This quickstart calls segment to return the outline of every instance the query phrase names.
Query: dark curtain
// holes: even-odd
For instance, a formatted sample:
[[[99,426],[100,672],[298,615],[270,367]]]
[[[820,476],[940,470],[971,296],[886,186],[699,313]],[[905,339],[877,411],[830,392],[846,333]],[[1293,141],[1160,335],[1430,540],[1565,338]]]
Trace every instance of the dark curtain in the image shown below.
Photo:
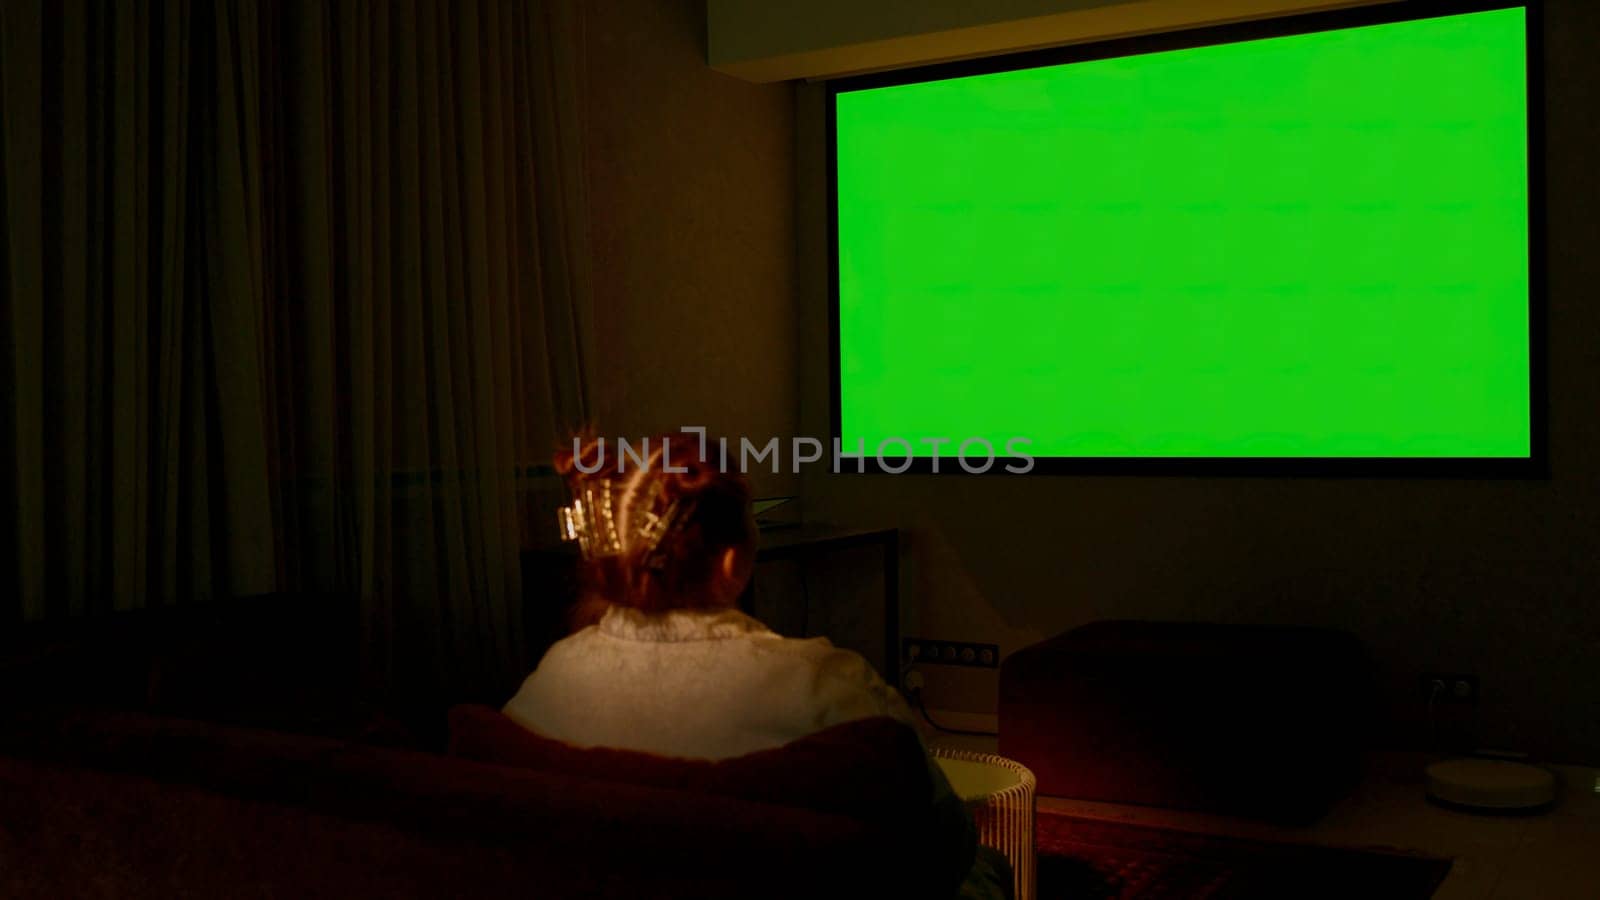
[[[580,134],[576,113],[579,20],[572,0],[58,2],[7,0],[0,7],[0,290],[4,290],[4,511],[15,533],[0,561],[15,583],[6,618],[32,620],[282,591],[349,597],[361,607],[369,674],[387,687],[472,681],[522,665],[520,559],[539,462],[584,412],[576,311],[585,297]]]

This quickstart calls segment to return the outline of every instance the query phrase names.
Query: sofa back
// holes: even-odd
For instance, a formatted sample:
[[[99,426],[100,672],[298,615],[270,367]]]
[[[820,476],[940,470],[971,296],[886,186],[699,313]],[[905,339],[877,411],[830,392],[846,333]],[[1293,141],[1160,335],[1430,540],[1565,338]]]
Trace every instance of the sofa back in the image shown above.
[[[497,766],[428,754],[129,714],[72,714],[11,724],[0,735],[0,897],[464,897],[468,896],[708,898],[896,896],[909,884],[903,835],[847,816],[739,799]]]
[[[478,761],[641,786],[694,792],[838,814],[909,830],[925,824],[933,787],[923,744],[910,727],[887,716],[846,721],[774,748],[719,760],[677,758],[615,748],[579,747],[533,733],[496,710],[480,705],[459,705],[449,710],[450,755]]]

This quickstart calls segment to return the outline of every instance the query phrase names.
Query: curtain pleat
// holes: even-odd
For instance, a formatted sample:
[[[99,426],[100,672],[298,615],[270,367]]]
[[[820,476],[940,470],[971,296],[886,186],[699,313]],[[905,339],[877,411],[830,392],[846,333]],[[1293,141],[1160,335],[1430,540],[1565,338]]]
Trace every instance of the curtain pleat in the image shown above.
[[[11,394],[8,406],[13,469],[6,481],[8,498],[18,524],[12,570],[16,572],[18,606],[23,616],[38,619],[46,614],[46,574],[57,562],[44,524],[47,498],[41,475],[46,465],[44,373],[27,348],[44,348],[45,271],[44,234],[44,123],[45,33],[42,0],[21,0],[0,4],[0,49],[7,61],[0,69],[4,82],[4,160],[6,296],[5,310],[10,337],[6,348]]]
[[[188,3],[151,15],[152,68],[160,72],[158,101],[152,104],[150,121],[152,145],[159,148],[152,168],[145,173],[160,201],[148,220],[156,243],[150,250],[156,277],[150,288],[149,324],[150,350],[128,363],[150,373],[149,472],[151,502],[144,570],[146,596],[137,598],[114,588],[114,600],[120,608],[161,600],[178,591],[178,568],[182,558],[177,541],[179,488],[183,471],[179,424],[180,368],[174,358],[157,365],[155,347],[183,347],[181,298],[188,292],[186,257],[188,231],[189,179],[180,175],[189,171],[189,87],[191,80]],[[134,433],[134,440],[144,440],[147,433]]]
[[[44,308],[44,340],[67,372],[83,372],[85,377],[50,379],[44,383],[44,403],[53,408],[88,409],[91,356],[88,345],[94,334],[88,297],[88,272],[92,261],[89,213],[89,181],[103,162],[92,153],[74,165],[66,157],[70,148],[93,146],[89,130],[91,13],[86,0],[63,0],[57,27],[47,38],[61,63],[47,74],[44,89],[57,114],[46,122],[48,177],[58,186],[60,203],[46,208],[46,264],[46,278],[53,283],[58,302]],[[89,565],[86,530],[72,524],[91,521],[86,482],[91,461],[87,440],[90,415],[48,416],[44,423],[52,443],[60,448],[60,457],[43,472],[48,487],[69,514],[48,520],[47,530],[63,564],[51,573],[75,615],[84,612]]]
[[[254,4],[211,4],[214,31],[208,44],[215,54],[206,100],[212,117],[204,134],[211,142],[200,170],[209,176],[198,193],[206,200],[205,256],[210,268],[203,295],[195,299],[209,352],[201,352],[210,375],[213,389],[195,401],[209,404],[203,420],[216,423],[205,436],[210,489],[208,515],[217,522],[209,531],[226,535],[212,550],[224,575],[213,589],[227,597],[272,591],[276,575],[268,475],[263,346],[270,283],[264,275],[265,229],[261,213],[264,172],[261,163],[259,56],[251,51],[263,31]]]
[[[530,541],[527,473],[584,417],[582,321],[587,280],[577,97],[579,22],[575,0],[263,0],[8,1],[0,6],[0,193],[7,393],[5,510],[19,526],[6,554],[16,585],[15,617],[27,620],[277,591],[309,591],[350,598],[360,610],[367,673],[388,690],[450,690],[522,673],[521,551]]]
[[[141,3],[115,8],[111,42],[113,96],[103,111],[110,150],[109,227],[107,280],[110,348],[108,380],[110,419],[107,435],[96,445],[109,447],[103,492],[112,507],[103,524],[109,559],[102,562],[108,583],[101,588],[114,597],[113,605],[133,609],[145,605],[149,586],[145,575],[149,543],[150,478],[144,476],[151,464],[149,429],[150,366],[139,363],[150,355],[151,273],[159,270],[151,256],[155,246],[149,172],[152,164],[152,101],[152,20]],[[126,126],[118,127],[117,114],[127,109]]]

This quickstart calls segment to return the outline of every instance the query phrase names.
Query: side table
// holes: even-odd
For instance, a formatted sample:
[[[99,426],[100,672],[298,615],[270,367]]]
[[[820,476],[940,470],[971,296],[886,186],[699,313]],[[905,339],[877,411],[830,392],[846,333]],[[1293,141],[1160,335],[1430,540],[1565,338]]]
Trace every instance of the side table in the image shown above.
[[[1001,852],[1011,865],[1014,875],[1014,897],[1018,900],[1034,900],[1036,867],[1035,852],[1036,780],[1030,769],[1015,761],[998,755],[934,747],[931,753],[957,794],[968,803],[978,830],[980,843]]]

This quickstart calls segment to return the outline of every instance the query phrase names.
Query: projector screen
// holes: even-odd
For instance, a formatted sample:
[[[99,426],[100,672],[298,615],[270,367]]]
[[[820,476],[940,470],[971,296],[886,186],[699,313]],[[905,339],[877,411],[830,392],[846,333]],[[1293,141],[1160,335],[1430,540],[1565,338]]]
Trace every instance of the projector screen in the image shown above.
[[[835,427],[845,447],[912,456],[954,456],[961,442],[980,437],[1002,453],[1008,439],[1025,438],[1032,457],[1108,460],[1528,461],[1536,452],[1530,278],[1529,92],[1525,11],[1521,6],[1399,20],[1382,8],[1168,36],[1165,50],[1137,40],[845,80],[831,89],[836,285]]]

